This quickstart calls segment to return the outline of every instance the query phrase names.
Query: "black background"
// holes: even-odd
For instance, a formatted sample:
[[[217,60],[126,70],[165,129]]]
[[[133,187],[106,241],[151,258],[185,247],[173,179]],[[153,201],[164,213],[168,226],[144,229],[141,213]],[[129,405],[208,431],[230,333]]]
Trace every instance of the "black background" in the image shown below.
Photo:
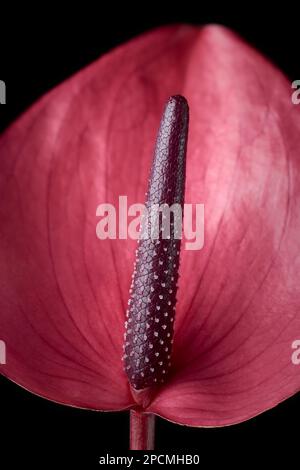
[[[1,8],[0,55],[0,79],[7,83],[7,104],[0,107],[0,130],[4,129],[10,122],[42,94],[108,50],[130,38],[160,24],[184,22],[197,24],[212,23],[221,23],[235,30],[278,65],[291,80],[300,79],[299,53],[297,47],[299,29],[295,4],[290,3],[283,7],[268,6],[263,11],[263,5],[256,6],[245,3],[237,9],[234,5],[221,8],[213,2],[191,6],[188,2],[162,10],[162,4],[142,3],[138,6],[127,5],[121,9],[116,3],[110,11],[99,2],[99,9],[93,9],[87,4],[69,7],[69,11],[63,11],[61,6],[46,3],[31,12],[27,4],[25,12],[16,5],[13,12],[8,12]],[[71,469],[73,464],[82,463],[82,468],[97,468],[97,458],[107,452],[124,454],[128,446],[128,413],[94,413],[60,406],[33,396],[0,376],[0,468],[13,468],[15,462],[29,464],[33,468],[45,468],[47,462],[59,469],[65,461]],[[252,460],[258,467],[265,461],[272,462],[280,456],[286,459],[291,456],[297,468],[297,429],[300,407],[300,395],[245,423],[220,429],[195,429],[174,425],[163,420],[157,419],[157,448],[162,451],[194,451],[200,454],[202,469],[217,463],[223,466],[238,464],[241,469]],[[10,463],[6,466],[1,464],[5,460]]]

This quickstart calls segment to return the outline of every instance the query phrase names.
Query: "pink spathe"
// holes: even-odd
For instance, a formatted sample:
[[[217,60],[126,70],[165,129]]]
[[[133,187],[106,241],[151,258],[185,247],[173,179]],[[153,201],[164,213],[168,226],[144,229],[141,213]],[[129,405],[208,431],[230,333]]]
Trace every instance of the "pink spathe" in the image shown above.
[[[300,390],[300,370],[291,362],[292,344],[300,336],[300,210],[300,114],[300,108],[291,103],[291,85],[275,67],[231,32],[220,26],[195,27],[174,25],[144,35],[108,54],[46,95],[0,137],[0,335],[6,346],[6,364],[0,366],[0,372],[30,391],[52,400],[74,406],[100,410],[118,410],[135,406],[121,360],[125,314],[135,249],[135,240],[99,240],[95,235],[97,205],[103,202],[118,203],[119,194],[128,195],[128,204],[143,202],[156,132],[163,104],[170,95],[179,94],[186,96],[190,106],[190,132],[187,159],[186,202],[205,204],[205,243],[202,250],[182,252],[171,374],[166,383],[159,389],[146,410],[176,422],[196,426],[219,426],[241,422],[275,405]]]

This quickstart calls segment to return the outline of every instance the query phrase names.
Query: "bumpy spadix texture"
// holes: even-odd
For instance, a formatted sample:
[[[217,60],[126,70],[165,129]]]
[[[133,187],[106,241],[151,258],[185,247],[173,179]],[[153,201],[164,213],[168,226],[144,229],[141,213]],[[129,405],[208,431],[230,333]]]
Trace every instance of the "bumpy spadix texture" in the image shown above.
[[[0,365],[1,373],[30,390],[55,401],[88,408],[115,410],[135,405],[121,360],[126,307],[136,244],[135,240],[99,240],[96,236],[96,207],[104,201],[118,205],[118,195],[128,195],[128,204],[143,202],[157,124],[160,118],[162,105],[170,95],[181,94],[188,99],[190,112],[185,201],[205,204],[205,239],[202,251],[182,251],[171,373],[167,382],[160,387],[147,410],[181,423],[198,426],[218,426],[243,421],[275,405],[300,389],[300,369],[291,362],[292,342],[300,337],[300,157],[300,107],[291,103],[291,84],[275,67],[222,26],[199,27],[177,26],[160,29],[143,36],[107,55],[44,97],[1,136],[0,144],[0,336],[7,344],[7,365]]]
[[[173,340],[180,248],[182,232],[182,226],[185,180],[186,151],[188,127],[188,106],[186,100],[181,96],[173,96],[167,102],[162,119],[157,139],[145,206],[146,210],[143,217],[141,227],[141,233],[131,288],[131,296],[127,313],[124,353],[125,370],[132,385],[135,389],[142,389],[164,382],[171,364],[171,355]]]

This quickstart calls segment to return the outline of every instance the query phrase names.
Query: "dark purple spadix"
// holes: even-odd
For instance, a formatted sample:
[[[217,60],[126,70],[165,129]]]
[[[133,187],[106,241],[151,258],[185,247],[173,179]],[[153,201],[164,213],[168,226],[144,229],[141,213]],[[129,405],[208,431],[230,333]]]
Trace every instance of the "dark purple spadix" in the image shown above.
[[[171,365],[171,357],[172,349],[180,250],[185,184],[186,151],[189,115],[187,102],[184,97],[178,95],[169,98],[163,114],[158,134],[145,205],[146,210],[141,223],[141,233],[138,246],[135,266],[128,305],[124,350],[124,362],[125,370],[131,385],[135,390],[141,390],[163,382]]]

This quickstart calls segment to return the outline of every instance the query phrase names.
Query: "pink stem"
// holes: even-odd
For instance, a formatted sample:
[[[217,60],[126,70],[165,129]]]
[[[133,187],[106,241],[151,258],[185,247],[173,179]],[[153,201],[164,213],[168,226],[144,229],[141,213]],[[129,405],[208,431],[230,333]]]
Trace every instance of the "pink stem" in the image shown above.
[[[155,426],[155,416],[151,413],[146,413],[142,411],[130,410],[130,450],[154,450]]]

